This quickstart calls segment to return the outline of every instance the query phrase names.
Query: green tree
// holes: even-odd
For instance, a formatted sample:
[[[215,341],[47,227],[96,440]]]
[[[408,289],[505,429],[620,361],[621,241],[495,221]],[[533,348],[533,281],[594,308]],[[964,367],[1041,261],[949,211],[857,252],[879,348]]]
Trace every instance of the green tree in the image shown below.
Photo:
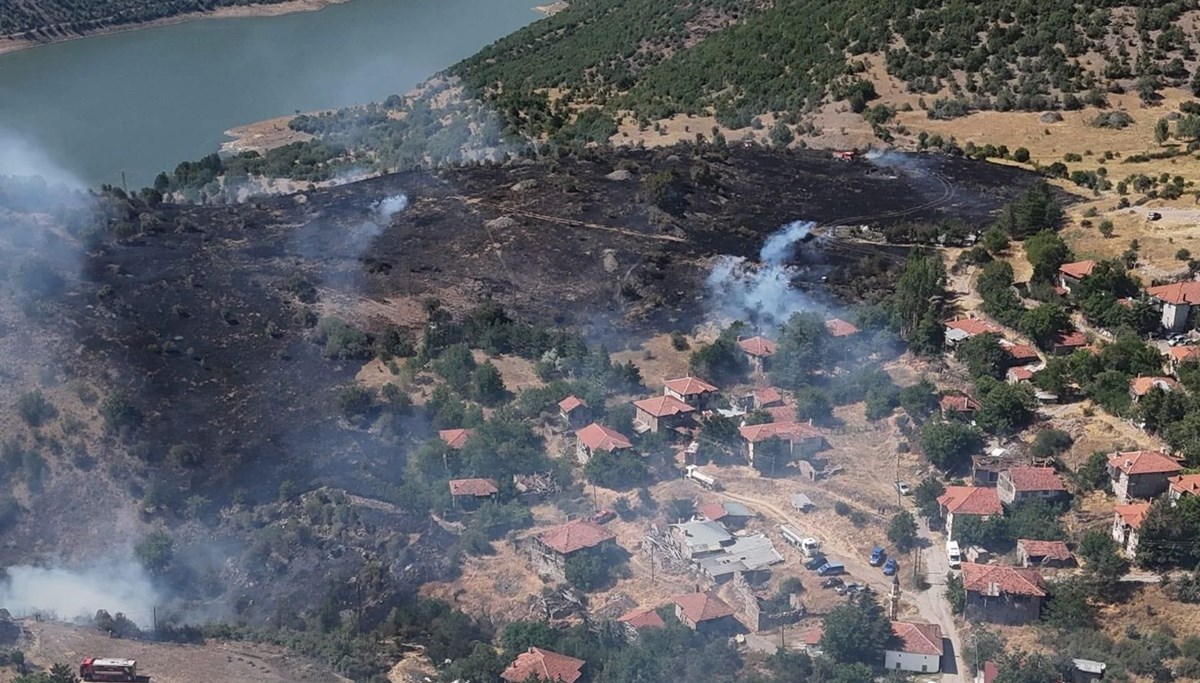
[[[965,463],[970,456],[983,447],[983,437],[979,430],[972,426],[956,422],[933,421],[926,424],[922,430],[921,437],[922,448],[929,461],[940,469],[947,471],[956,469]]]
[[[505,399],[508,395],[501,375],[497,367],[490,360],[476,366],[471,372],[470,386],[472,398],[486,405],[493,405]]]
[[[1095,608],[1089,600],[1090,591],[1085,580],[1079,576],[1055,582],[1050,588],[1048,602],[1044,608],[1043,619],[1047,624],[1060,629],[1069,630],[1092,628],[1095,622]]]
[[[833,357],[833,342],[822,318],[814,313],[799,313],[791,317],[780,331],[777,351],[772,360],[773,367],[771,374],[773,381],[779,386],[791,389],[797,389],[806,384],[809,374],[819,369],[825,368]]]
[[[745,377],[749,370],[748,360],[737,345],[737,337],[741,329],[739,324],[725,329],[713,343],[701,346],[691,353],[689,359],[689,372],[695,376],[707,378],[719,384],[735,382]]]
[[[1015,239],[1023,239],[1041,230],[1051,230],[1060,226],[1063,216],[1062,209],[1055,198],[1049,184],[1044,181],[1038,181],[1033,185],[1020,197],[1005,208],[996,224],[997,227],[1005,231]]]
[[[913,492],[914,504],[921,516],[930,521],[940,520],[940,508],[937,499],[945,493],[945,486],[934,477],[928,477],[915,486]]]
[[[476,363],[470,349],[464,344],[455,344],[445,349],[433,364],[433,368],[446,382],[450,387],[461,393],[466,393],[470,386],[472,374],[476,367]]]
[[[906,552],[914,548],[917,538],[917,524],[912,514],[907,511],[902,511],[893,516],[887,530],[888,539],[899,551]]]
[[[1030,448],[1031,454],[1038,458],[1053,458],[1066,451],[1073,443],[1073,438],[1069,433],[1059,429],[1047,428],[1038,431]]]
[[[47,421],[54,418],[57,414],[57,409],[45,397],[40,391],[31,391],[21,395],[17,402],[18,413],[29,426],[35,429],[39,427]]]
[[[935,386],[924,377],[919,383],[901,389],[899,399],[900,405],[912,420],[920,422],[927,418],[938,409],[939,403]]]
[[[1032,422],[1036,402],[1031,388],[1025,385],[1001,383],[997,382],[981,397],[981,408],[976,412],[975,421],[979,427],[992,434],[1007,436],[1014,434],[1022,430]]]
[[[966,606],[966,594],[962,576],[951,572],[946,575],[944,595],[947,600],[950,604],[955,614],[962,614]]]
[[[819,424],[829,424],[833,418],[833,406],[828,395],[824,391],[810,385],[801,386],[795,393],[796,411],[797,418],[802,421],[810,420]]]
[[[1098,589],[1092,594],[1107,595],[1116,587],[1125,570],[1125,564],[1119,554],[1116,543],[1107,530],[1093,529],[1084,534],[1078,543],[1077,554],[1084,562],[1084,574]]]
[[[1071,260],[1072,256],[1069,246],[1054,232],[1048,229],[1040,231],[1024,240],[1027,259],[1034,269],[1033,276],[1033,281],[1048,282],[1053,281],[1060,266]]]
[[[955,350],[955,358],[967,366],[968,371],[973,378],[977,380],[982,377],[1003,378],[1007,369],[1012,364],[1012,356],[999,344],[1000,336],[993,333],[984,333],[965,339],[957,344]]]
[[[1156,121],[1154,132],[1156,142],[1161,145],[1169,138],[1169,124],[1168,120],[1164,118],[1161,118]]]
[[[996,227],[993,227],[984,232],[982,239],[982,246],[989,252],[994,255],[1000,255],[1006,253],[1009,248],[1009,237],[1006,232]]]
[[[891,324],[894,331],[907,341],[915,352],[927,354],[940,353],[942,349],[944,328],[940,325],[941,315],[947,297],[945,272],[941,258],[936,255],[917,255],[909,258],[891,299]]]
[[[1081,491],[1106,490],[1112,485],[1108,472],[1108,453],[1103,451],[1095,451],[1077,470],[1075,474],[1075,480]]]
[[[341,388],[336,395],[336,402],[339,410],[347,419],[364,415],[371,410],[374,404],[374,395],[369,390],[356,385]]]
[[[1072,328],[1068,312],[1060,306],[1049,304],[1043,304],[1034,308],[1027,310],[1022,314],[1018,324],[1020,331],[1035,341],[1042,349],[1049,349],[1062,333],[1069,331]]]
[[[891,635],[890,622],[882,609],[871,594],[863,593],[854,597],[846,604],[836,607],[825,617],[821,645],[826,654],[838,662],[847,663],[874,663],[881,658],[884,647]]]
[[[154,531],[147,535],[135,545],[134,550],[136,556],[146,570],[152,574],[161,575],[170,567],[174,557],[174,542],[166,532],[160,531]]]

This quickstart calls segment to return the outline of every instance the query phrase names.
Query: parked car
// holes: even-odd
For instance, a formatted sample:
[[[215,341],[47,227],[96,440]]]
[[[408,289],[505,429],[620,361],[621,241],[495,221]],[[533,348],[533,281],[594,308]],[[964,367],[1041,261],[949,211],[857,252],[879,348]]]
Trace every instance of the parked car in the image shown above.
[[[836,590],[837,594],[842,595],[851,595],[863,592],[867,590],[867,587],[863,584],[855,582],[845,584]]]
[[[845,573],[845,566],[839,563],[827,562],[817,569],[817,574],[820,576],[829,576],[843,574]]]
[[[947,542],[946,546],[948,562],[951,568],[959,568],[961,565],[961,554],[960,547],[957,541],[952,540]]]
[[[876,567],[882,565],[886,558],[886,554],[885,549],[879,546],[875,546],[872,550],[869,559],[870,566]]]
[[[911,494],[911,490],[908,484],[902,481],[897,481],[893,483],[895,488],[902,496],[907,496]]]
[[[885,563],[883,567],[883,574],[886,576],[894,576],[898,571],[898,562],[893,558],[889,558]]]
[[[827,558],[822,555],[818,555],[805,561],[803,566],[809,570],[817,570],[827,562]]]
[[[820,584],[823,589],[835,588],[839,588],[844,585],[844,581],[842,579],[835,577],[831,577],[826,579]]]
[[[1188,339],[1185,335],[1179,334],[1168,337],[1168,345],[1173,347],[1187,343]]]
[[[1153,212],[1148,212],[1147,216],[1150,221],[1156,221],[1162,219],[1162,214],[1159,212],[1155,212],[1151,211]]]

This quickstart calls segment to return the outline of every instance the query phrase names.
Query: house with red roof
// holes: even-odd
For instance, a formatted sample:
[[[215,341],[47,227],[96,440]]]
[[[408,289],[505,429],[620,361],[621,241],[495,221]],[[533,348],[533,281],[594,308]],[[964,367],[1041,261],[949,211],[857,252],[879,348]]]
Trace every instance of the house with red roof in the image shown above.
[[[858,333],[859,329],[849,322],[836,318],[831,318],[824,321],[825,326],[830,335],[836,338],[842,338],[852,336]]]
[[[713,591],[692,593],[679,596],[673,599],[676,616],[682,624],[693,630],[710,633],[718,632],[723,633],[738,630],[739,624],[734,618],[735,611],[730,605],[722,600]]]
[[[577,446],[577,455],[582,465],[586,464],[595,452],[606,452],[611,453],[632,450],[632,445],[628,438],[617,431],[597,423],[592,423],[576,432]]]
[[[814,453],[825,447],[826,443],[822,432],[810,424],[791,421],[792,422],[774,422],[740,427],[739,431],[746,444],[749,463],[753,466],[756,445],[774,438],[781,439],[787,446],[788,455],[795,458],[798,452],[802,455]]]
[[[961,567],[963,584],[966,595],[965,615],[969,620],[1014,625],[1029,623],[1039,618],[1042,601],[1047,596],[1046,585],[1037,569],[994,565],[986,565],[964,562]]]
[[[767,386],[754,389],[752,396],[752,404],[754,409],[766,409],[784,405],[784,396],[778,389],[772,386]]]
[[[800,641],[805,652],[811,656],[819,656],[823,654],[823,649],[821,645],[824,635],[823,624],[810,628],[802,633],[800,637]]]
[[[773,341],[760,336],[756,336],[744,339],[739,339],[737,343],[738,347],[746,356],[753,370],[757,373],[761,373],[768,369],[769,360],[777,351],[777,344]]]
[[[730,501],[704,503],[696,511],[702,516],[710,521],[719,522],[728,527],[737,528],[743,527],[751,519],[755,516],[754,512],[740,502]]]
[[[1057,356],[1068,355],[1079,349],[1087,347],[1089,343],[1085,334],[1079,331],[1069,331],[1058,334],[1050,343],[1050,354]]]
[[[638,632],[643,629],[664,628],[666,624],[655,608],[645,607],[638,607],[621,616],[617,620],[625,629],[628,636],[635,640],[638,636]]]
[[[1030,344],[1017,344],[1002,339],[999,343],[1000,347],[1009,355],[1010,359],[1009,364],[1013,366],[1019,366],[1039,363],[1041,359],[1036,347]]]
[[[1112,536],[1124,557],[1132,561],[1136,558],[1140,527],[1148,515],[1152,504],[1144,501],[1115,506],[1112,527]]]
[[[539,573],[560,581],[565,581],[565,564],[568,558],[579,553],[601,552],[616,545],[616,536],[606,528],[588,520],[578,519],[545,530],[530,538],[527,545],[531,559]]]
[[[895,670],[919,673],[940,673],[943,650],[943,636],[940,626],[935,624],[899,621],[891,621],[892,635],[885,647],[885,668],[890,671]]]
[[[657,433],[661,431],[681,434],[693,430],[696,426],[693,418],[696,411],[692,406],[670,395],[662,395],[636,401],[635,427],[639,432],[646,431]]]
[[[955,416],[969,418],[982,407],[978,401],[966,395],[946,395],[942,396],[939,403],[943,417],[949,418]]]
[[[586,662],[582,660],[535,647],[531,647],[525,652],[520,654],[501,674],[501,678],[509,683],[525,683],[532,679],[549,683],[574,683],[582,677],[582,669]]]
[[[713,402],[719,394],[719,388],[695,377],[688,376],[683,378],[668,380],[664,382],[664,394],[685,403],[700,411],[710,408]]]
[[[986,519],[1004,514],[996,489],[987,487],[967,486],[949,486],[937,500],[945,521],[947,540],[953,540],[953,524],[956,517],[972,516]]]
[[[494,498],[499,493],[495,482],[489,479],[477,478],[449,480],[449,486],[450,494],[454,502],[462,507],[471,507],[481,502]]]
[[[573,395],[569,395],[557,404],[559,409],[560,418],[571,428],[578,428],[587,424],[590,417],[590,408],[584,400]]]
[[[1162,308],[1162,325],[1168,332],[1175,333],[1180,332],[1186,329],[1190,320],[1193,306],[1200,304],[1200,281],[1185,281],[1147,288],[1146,293],[1154,299]]]
[[[945,322],[944,338],[947,345],[951,347],[964,340],[984,333],[1003,334],[1004,328],[992,322],[970,317],[965,318],[956,318]]]
[[[455,450],[462,449],[473,434],[473,430],[467,429],[450,429],[446,430],[442,430],[438,432],[439,437],[446,445]]]
[[[1169,486],[1168,491],[1169,499],[1173,502],[1177,501],[1184,497],[1200,495],[1200,474],[1184,474],[1169,478]]]
[[[1017,546],[1018,558],[1023,567],[1065,567],[1073,564],[1074,559],[1065,542],[1059,540],[1051,541],[1027,539],[1017,539]]]
[[[1170,377],[1153,376],[1149,377],[1140,376],[1131,379],[1129,389],[1130,397],[1136,402],[1156,388],[1166,392],[1178,391],[1180,388],[1176,380]]]
[[[1058,287],[1064,290],[1068,293],[1075,287],[1085,278],[1090,276],[1097,264],[1092,259],[1064,264],[1059,267],[1057,282]]]
[[[1009,384],[1017,384],[1025,382],[1032,382],[1035,375],[1038,370],[1030,368],[1026,366],[1010,367],[1006,372],[1006,379]]]
[[[1194,345],[1186,345],[1180,346],[1170,347],[1167,353],[1168,362],[1167,364],[1169,373],[1177,377],[1178,370],[1180,366],[1186,363],[1196,362],[1200,361],[1200,346]]]
[[[1001,503],[1010,505],[1036,499],[1051,501],[1063,498],[1067,493],[1066,488],[1061,478],[1052,467],[1014,467],[1001,472],[997,481],[997,493]]]
[[[1150,499],[1162,494],[1168,490],[1170,478],[1181,473],[1183,468],[1177,460],[1157,451],[1132,451],[1113,453],[1108,460],[1108,470],[1112,483],[1112,487],[1120,502],[1127,503],[1135,499]]]

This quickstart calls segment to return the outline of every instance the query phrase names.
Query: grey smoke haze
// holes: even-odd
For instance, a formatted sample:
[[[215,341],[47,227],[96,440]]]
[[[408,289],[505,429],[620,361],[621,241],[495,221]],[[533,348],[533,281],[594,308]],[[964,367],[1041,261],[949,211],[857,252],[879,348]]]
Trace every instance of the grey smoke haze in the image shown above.
[[[387,197],[375,203],[374,208],[377,215],[382,223],[388,223],[394,215],[406,209],[409,204],[409,200],[406,194],[400,194]]]
[[[44,178],[49,184],[61,185],[74,189],[84,189],[87,185],[55,160],[33,141],[7,130],[0,128],[0,176],[32,176]]]
[[[723,256],[718,259],[707,279],[706,283],[715,318],[753,321],[768,330],[779,326],[795,313],[818,308],[811,299],[790,285],[796,272],[785,264],[796,244],[810,233],[816,223],[807,221],[795,221],[785,225],[770,236],[761,249],[758,264],[741,257]]]
[[[140,564],[132,560],[76,570],[27,566],[9,567],[0,578],[0,605],[15,615],[23,615],[35,612],[49,613],[64,619],[93,616],[97,610],[107,610],[110,614],[122,613],[142,627],[151,626],[153,609],[161,597],[156,591],[150,578]]]

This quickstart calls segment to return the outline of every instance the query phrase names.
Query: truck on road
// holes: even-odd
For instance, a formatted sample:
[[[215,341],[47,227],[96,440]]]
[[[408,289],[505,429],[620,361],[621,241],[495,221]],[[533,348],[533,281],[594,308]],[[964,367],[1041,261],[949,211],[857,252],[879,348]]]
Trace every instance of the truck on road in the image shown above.
[[[137,664],[135,660],[125,659],[87,657],[81,663],[79,669],[79,677],[84,681],[116,681],[132,683],[149,683],[151,677],[137,674]]]
[[[716,478],[703,472],[696,465],[687,465],[685,468],[685,477],[698,483],[707,489],[715,491],[720,490],[720,483]]]

